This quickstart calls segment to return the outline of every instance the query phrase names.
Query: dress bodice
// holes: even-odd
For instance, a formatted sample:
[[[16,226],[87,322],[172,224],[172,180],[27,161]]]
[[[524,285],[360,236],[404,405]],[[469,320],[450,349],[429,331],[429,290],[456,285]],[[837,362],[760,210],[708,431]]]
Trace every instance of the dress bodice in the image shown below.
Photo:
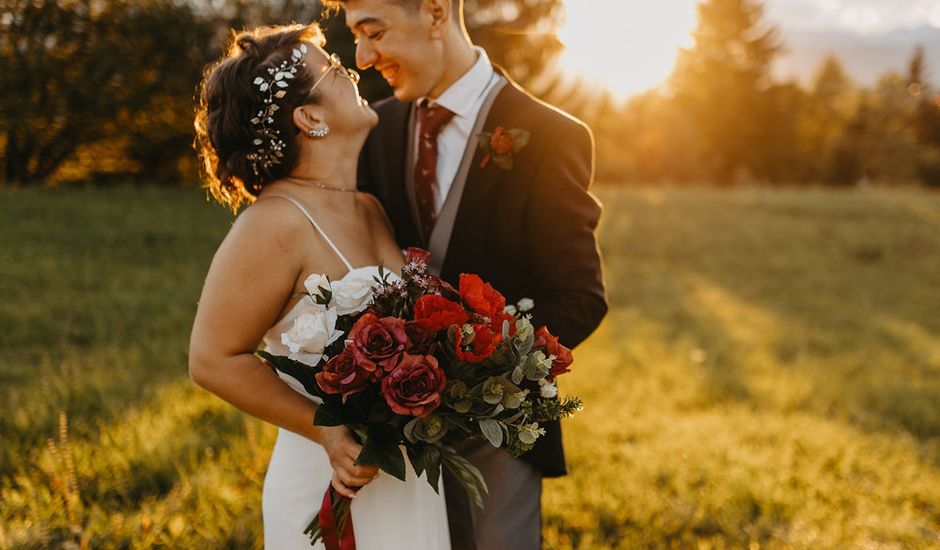
[[[290,350],[282,341],[282,334],[291,329],[297,317],[301,315],[305,305],[305,300],[301,299],[279,320],[266,332],[263,338],[264,349],[269,353],[279,356],[290,356]],[[365,280],[367,281],[380,276],[380,268],[377,264],[350,269],[342,278],[332,281],[333,287],[341,287],[343,283],[351,279]],[[301,383],[292,377],[279,371],[276,371],[279,377],[295,390],[315,401],[320,402],[320,400],[306,391]],[[388,280],[393,281],[399,278],[397,273],[385,269]]]

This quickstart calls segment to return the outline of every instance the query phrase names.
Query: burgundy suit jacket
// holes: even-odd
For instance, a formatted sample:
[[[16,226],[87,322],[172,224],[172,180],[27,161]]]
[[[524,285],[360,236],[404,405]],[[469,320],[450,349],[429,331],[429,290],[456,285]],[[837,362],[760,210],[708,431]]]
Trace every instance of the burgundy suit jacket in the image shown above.
[[[595,231],[601,214],[601,205],[588,191],[594,175],[594,139],[586,124],[535,98],[507,77],[508,82],[496,97],[483,128],[491,132],[497,127],[526,129],[532,134],[528,146],[514,154],[514,169],[504,170],[491,163],[481,168],[482,154],[478,149],[471,164],[441,272],[443,278],[456,286],[460,273],[476,273],[505,295],[509,304],[525,297],[534,299],[533,326],[547,325],[563,344],[573,349],[593,332],[608,310]],[[359,188],[375,195],[386,208],[401,247],[418,246],[427,248],[415,219],[405,189],[408,127],[413,103],[402,103],[390,97],[373,105],[381,120],[368,137],[360,158]],[[539,468],[547,478],[566,474],[566,467],[559,423],[554,422],[524,458]],[[575,361],[574,369],[591,368]]]

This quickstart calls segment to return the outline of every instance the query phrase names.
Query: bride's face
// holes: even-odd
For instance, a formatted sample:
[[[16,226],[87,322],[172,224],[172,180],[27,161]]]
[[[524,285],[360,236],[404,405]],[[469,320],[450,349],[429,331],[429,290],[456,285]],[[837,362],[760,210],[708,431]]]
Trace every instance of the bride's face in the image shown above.
[[[360,95],[357,84],[358,75],[339,64],[337,59],[332,59],[326,51],[318,46],[308,48],[306,63],[314,75],[314,84],[310,94],[318,95],[324,121],[330,127],[331,132],[352,133],[367,131],[376,125],[378,121],[377,115]]]

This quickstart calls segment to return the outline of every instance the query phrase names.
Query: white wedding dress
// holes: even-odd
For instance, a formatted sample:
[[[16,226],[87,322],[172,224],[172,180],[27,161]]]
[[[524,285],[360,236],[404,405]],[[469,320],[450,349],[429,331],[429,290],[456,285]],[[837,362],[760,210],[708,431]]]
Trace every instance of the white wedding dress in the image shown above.
[[[417,477],[410,463],[406,458],[406,482],[401,481],[383,472],[369,484],[360,490],[350,506],[357,550],[445,550],[451,548],[442,483],[439,493],[435,493],[424,477]],[[264,482],[262,504],[265,548],[269,550],[307,550],[312,547],[303,531],[319,510],[325,493],[330,484],[333,471],[324,448],[306,438],[284,429],[279,430]],[[266,350],[275,355],[289,355],[289,351],[281,342],[281,334],[290,329],[301,308],[299,302],[264,337]],[[304,214],[349,269],[343,278],[370,273],[378,274],[378,266],[353,267],[300,203],[289,197],[277,195],[294,203]],[[288,375],[278,372],[279,376],[295,390],[314,401],[320,401],[307,393],[299,382]],[[312,548],[323,549],[322,542]]]

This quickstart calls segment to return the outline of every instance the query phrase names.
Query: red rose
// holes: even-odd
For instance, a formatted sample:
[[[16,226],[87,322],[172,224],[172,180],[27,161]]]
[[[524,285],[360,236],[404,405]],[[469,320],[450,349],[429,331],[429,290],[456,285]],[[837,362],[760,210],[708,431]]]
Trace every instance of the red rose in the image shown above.
[[[437,339],[437,331],[429,329],[417,321],[407,321],[405,324],[405,330],[408,340],[406,347],[406,352],[410,354],[421,355],[430,353]]]
[[[414,320],[426,328],[435,332],[449,327],[454,324],[462,324],[469,319],[469,315],[462,305],[437,295],[429,294],[417,299],[414,308]]]
[[[468,344],[464,345],[462,331],[456,331],[455,351],[458,359],[462,361],[471,362],[477,362],[485,359],[491,355],[496,349],[496,345],[501,341],[501,334],[493,331],[487,325],[481,324],[473,324],[474,336]]]
[[[490,139],[490,146],[494,153],[498,155],[505,155],[512,152],[514,145],[514,139],[511,133],[501,126],[494,129]]]
[[[426,250],[416,247],[409,247],[406,251],[404,261],[405,265],[414,263],[426,267],[429,261],[430,253]]]
[[[427,416],[441,404],[441,394],[446,384],[446,378],[439,366],[436,358],[430,355],[416,355],[404,354],[397,367],[382,380],[381,389],[388,405],[397,414],[419,417]]]
[[[352,341],[351,348],[359,367],[370,372],[373,377],[377,379],[394,369],[405,349],[407,338],[404,328],[404,321],[394,317],[388,317],[378,318],[375,314],[368,312],[359,318],[350,331],[348,338]]]
[[[315,375],[317,383],[326,394],[342,394],[342,400],[344,404],[348,397],[363,390],[369,382],[369,373],[361,368],[357,363],[353,353],[348,347],[340,354],[332,358],[324,365],[323,370]]]
[[[504,312],[505,306],[505,298],[489,284],[484,282],[479,276],[472,274],[460,274],[459,291],[462,298],[473,311],[492,320]]]
[[[557,337],[551,334],[545,326],[541,326],[535,333],[533,348],[540,349],[544,349],[546,354],[555,356],[549,376],[555,377],[570,371],[569,367],[573,361],[573,357],[571,351],[560,343]]]

